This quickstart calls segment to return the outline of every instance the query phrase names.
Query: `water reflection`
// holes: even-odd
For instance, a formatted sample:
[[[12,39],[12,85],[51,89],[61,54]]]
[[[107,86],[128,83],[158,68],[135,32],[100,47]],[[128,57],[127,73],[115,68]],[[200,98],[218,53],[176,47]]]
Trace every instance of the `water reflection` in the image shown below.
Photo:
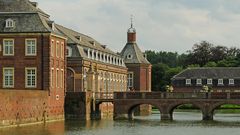
[[[107,135],[105,134],[114,135],[154,135],[158,134],[171,135],[200,135],[204,134],[221,135],[229,134],[234,135],[238,135],[240,131],[240,114],[216,114],[214,121],[201,121],[201,113],[195,112],[174,112],[174,121],[160,121],[160,114],[154,114],[150,116],[146,117],[135,117],[135,119],[130,121],[128,120],[115,121],[111,120],[106,120],[88,121],[84,122],[80,121],[64,121],[54,122],[45,124],[35,125],[20,127],[12,128],[0,129],[0,135],[80,135]]]

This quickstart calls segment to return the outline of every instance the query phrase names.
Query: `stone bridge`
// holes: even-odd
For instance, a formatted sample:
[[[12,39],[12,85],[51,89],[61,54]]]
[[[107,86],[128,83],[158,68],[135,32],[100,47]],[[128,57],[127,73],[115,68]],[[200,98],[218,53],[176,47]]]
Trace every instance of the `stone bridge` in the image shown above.
[[[157,107],[160,112],[161,116],[161,120],[172,120],[173,118],[173,112],[178,106],[186,104],[191,104],[196,107],[200,109],[202,113],[202,119],[205,120],[213,120],[213,118],[214,110],[221,106],[221,105],[228,104],[233,104],[240,105],[240,93],[172,93],[152,92],[115,92],[113,101],[114,105],[114,119],[133,118],[133,114],[134,108],[140,106],[138,105],[147,104]]]

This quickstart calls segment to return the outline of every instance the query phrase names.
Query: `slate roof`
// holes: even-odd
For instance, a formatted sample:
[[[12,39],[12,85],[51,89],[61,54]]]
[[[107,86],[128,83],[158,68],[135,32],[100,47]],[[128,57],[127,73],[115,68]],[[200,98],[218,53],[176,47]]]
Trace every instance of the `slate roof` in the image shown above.
[[[54,22],[49,19],[49,16],[40,9],[34,6],[33,5],[30,1],[26,0],[0,0],[0,32],[3,33],[40,33],[44,32],[53,33],[58,35],[63,36],[60,32],[55,29],[52,29],[50,25],[48,25]],[[5,27],[7,18],[8,19],[12,19],[14,22],[15,26],[12,28],[7,28]]]
[[[49,17],[49,15],[44,12],[40,9],[34,6],[35,5],[31,4],[35,2],[31,2],[28,0],[0,0],[0,12],[37,12]]]
[[[76,44],[81,46],[93,49],[104,52],[110,54],[120,57],[120,56],[103,45],[99,43],[99,42],[92,38],[88,36],[81,33],[77,32],[73,30],[57,24],[55,25],[58,30],[63,34],[68,37],[67,43],[70,45],[72,44]],[[81,38],[81,40],[78,39],[79,35]],[[93,42],[95,42],[95,45],[93,45]]]
[[[121,52],[121,55],[123,59],[124,57],[124,62],[126,63],[139,64],[141,63],[146,64],[150,64],[150,63],[143,55],[143,51],[142,53],[140,49],[137,44],[138,43],[127,43]],[[132,55],[132,58],[130,59],[129,60],[128,55]]]
[[[209,78],[215,79],[224,78],[233,79],[240,78],[240,67],[205,67],[207,68],[204,67],[200,68],[189,68],[181,72],[173,77],[172,80],[188,79],[207,78],[205,79]]]

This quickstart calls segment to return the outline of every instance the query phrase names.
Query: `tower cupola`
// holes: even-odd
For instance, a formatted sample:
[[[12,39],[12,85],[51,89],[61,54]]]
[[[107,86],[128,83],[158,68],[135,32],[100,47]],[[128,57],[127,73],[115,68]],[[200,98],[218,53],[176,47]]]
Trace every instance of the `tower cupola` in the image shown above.
[[[131,26],[128,30],[127,35],[127,42],[130,43],[135,43],[136,41],[136,30],[133,26],[133,18],[131,15]]]

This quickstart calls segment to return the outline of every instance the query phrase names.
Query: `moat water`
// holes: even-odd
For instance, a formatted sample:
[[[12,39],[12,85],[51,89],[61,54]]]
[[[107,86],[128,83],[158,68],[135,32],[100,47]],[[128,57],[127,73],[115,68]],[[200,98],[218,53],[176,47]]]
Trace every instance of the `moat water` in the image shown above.
[[[174,112],[174,120],[168,122],[160,121],[160,114],[155,113],[150,116],[144,117],[135,117],[135,119],[130,121],[128,120],[120,120],[116,121],[110,120],[100,120],[84,122],[76,121],[67,121],[53,122],[45,124],[46,125],[42,124],[27,126],[10,128],[0,129],[0,135],[240,135],[240,114],[216,114],[214,117],[215,121],[201,121],[201,114],[196,112]]]

